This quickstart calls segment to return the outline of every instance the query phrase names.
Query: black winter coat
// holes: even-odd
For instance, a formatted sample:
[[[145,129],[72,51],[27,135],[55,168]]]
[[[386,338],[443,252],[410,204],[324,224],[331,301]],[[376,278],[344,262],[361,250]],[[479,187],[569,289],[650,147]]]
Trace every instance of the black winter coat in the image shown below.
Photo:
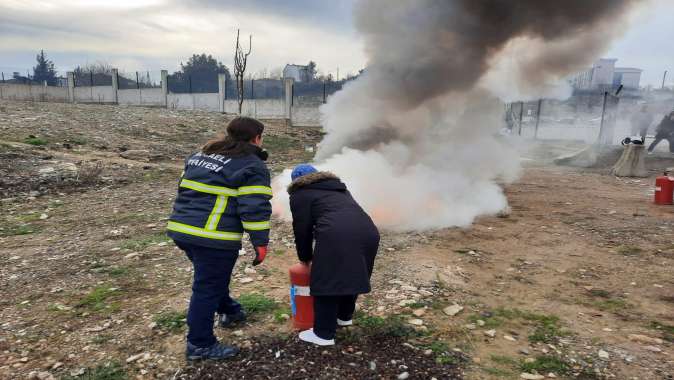
[[[674,111],[664,117],[657,127],[656,130],[656,138],[663,138],[667,139],[674,134]]]
[[[319,172],[303,176],[292,182],[288,188],[297,251],[299,259],[304,262],[312,261],[311,280],[311,295],[317,296],[361,294],[371,292],[370,280],[380,240],[379,232],[370,218],[352,197],[338,177],[328,172]]]

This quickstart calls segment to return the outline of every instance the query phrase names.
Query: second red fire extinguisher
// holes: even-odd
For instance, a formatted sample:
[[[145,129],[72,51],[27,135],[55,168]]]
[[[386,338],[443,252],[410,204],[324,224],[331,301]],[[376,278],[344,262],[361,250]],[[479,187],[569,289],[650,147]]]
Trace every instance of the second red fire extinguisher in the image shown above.
[[[669,205],[673,204],[674,194],[674,177],[671,177],[666,171],[663,176],[656,177],[654,200],[655,204],[662,205]]]

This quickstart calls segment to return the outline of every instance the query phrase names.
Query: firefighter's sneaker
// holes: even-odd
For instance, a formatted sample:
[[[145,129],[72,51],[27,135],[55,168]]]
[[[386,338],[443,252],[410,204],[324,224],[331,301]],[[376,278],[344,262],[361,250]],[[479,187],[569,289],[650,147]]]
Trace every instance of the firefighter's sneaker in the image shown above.
[[[222,328],[229,328],[235,325],[240,324],[246,321],[246,313],[242,310],[237,313],[233,314],[219,314],[219,326]]]
[[[222,360],[234,357],[238,354],[239,350],[237,347],[232,346],[228,346],[218,342],[209,347],[198,347],[188,342],[187,343],[185,356],[188,361],[205,360]]]
[[[299,337],[300,340],[318,345],[319,346],[330,346],[335,344],[334,339],[324,339],[319,337],[314,333],[313,329],[311,329],[300,332]]]
[[[337,325],[340,327],[346,327],[351,326],[353,325],[353,321],[352,319],[346,320],[342,320],[338,318],[337,321]]]

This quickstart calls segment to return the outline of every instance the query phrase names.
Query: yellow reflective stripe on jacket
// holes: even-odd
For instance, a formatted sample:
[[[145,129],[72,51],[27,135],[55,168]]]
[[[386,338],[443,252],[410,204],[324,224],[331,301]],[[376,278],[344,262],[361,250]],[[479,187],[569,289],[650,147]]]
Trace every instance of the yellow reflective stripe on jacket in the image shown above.
[[[220,240],[241,241],[243,234],[241,233],[226,232],[216,231],[212,231],[197,227],[191,226],[184,224],[171,221],[167,224],[167,229],[173,231],[195,236],[212,239]]]
[[[242,226],[243,224],[244,229],[252,231],[266,230],[271,228],[271,224],[270,221],[252,222],[248,222],[242,221]]]
[[[195,181],[184,179],[180,182],[180,187],[186,188],[200,192],[217,195],[235,196],[239,195],[236,189],[229,188],[220,186],[216,186],[205,184]]]
[[[237,189],[219,186],[210,185],[186,179],[183,179],[180,184],[180,187],[182,187],[201,192],[210,194],[219,195],[235,196],[240,195],[246,195],[259,194],[273,196],[271,187],[265,186],[244,186]]]
[[[228,197],[223,195],[218,195],[214,206],[211,212],[207,221],[205,229],[211,231],[216,230],[222,215],[226,209]]]
[[[259,194],[273,196],[271,187],[265,186],[245,186],[243,187],[239,187],[238,190],[238,194],[240,195],[244,195]]]

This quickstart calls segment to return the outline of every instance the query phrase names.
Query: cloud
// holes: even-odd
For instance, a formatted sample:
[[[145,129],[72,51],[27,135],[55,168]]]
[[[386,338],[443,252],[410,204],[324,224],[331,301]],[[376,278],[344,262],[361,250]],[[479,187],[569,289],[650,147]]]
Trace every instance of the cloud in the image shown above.
[[[50,57],[66,57],[65,62],[54,61],[61,70],[73,69],[73,57],[90,61],[120,62],[140,67],[119,67],[126,70],[165,69],[173,70],[193,53],[207,52],[231,67],[236,29],[240,28],[243,35],[253,34],[253,51],[249,66],[252,73],[263,68],[272,69],[290,63],[303,63],[313,59],[323,71],[334,71],[339,66],[342,73],[353,72],[363,67],[364,60],[360,47],[350,25],[350,0],[332,4],[309,1],[287,2],[291,5],[276,2],[259,0],[236,3],[232,1],[214,2],[202,0],[119,0],[113,3],[106,0],[54,0],[48,3],[5,0],[0,5],[0,53],[3,57],[0,68],[20,66],[27,69],[34,64],[35,53],[43,48]]]
[[[284,1],[272,0],[249,0],[245,1],[235,0],[186,0],[179,3],[227,12],[231,12],[256,15],[263,15],[303,24],[318,25],[344,32],[352,32],[351,20],[352,16],[352,7],[356,0],[343,0],[327,1],[305,0]]]

